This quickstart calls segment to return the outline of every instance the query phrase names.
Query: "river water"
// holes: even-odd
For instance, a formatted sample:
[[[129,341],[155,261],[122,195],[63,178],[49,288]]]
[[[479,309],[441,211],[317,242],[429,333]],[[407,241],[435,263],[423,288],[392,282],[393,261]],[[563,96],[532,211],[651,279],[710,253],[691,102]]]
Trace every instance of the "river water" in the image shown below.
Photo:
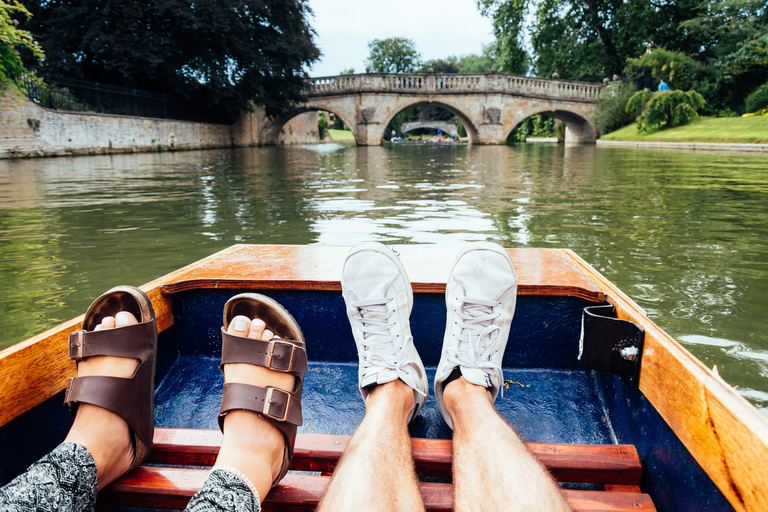
[[[142,284],[235,243],[298,244],[354,244],[366,240],[400,243],[458,244],[470,240],[492,240],[509,247],[529,246],[573,249],[646,309],[650,317],[710,367],[717,365],[721,376],[768,416],[768,160],[762,155],[606,148],[555,145],[481,146],[406,143],[380,147],[328,145],[0,161],[0,317],[3,323],[0,347],[10,345],[84,312],[92,299],[115,284]]]

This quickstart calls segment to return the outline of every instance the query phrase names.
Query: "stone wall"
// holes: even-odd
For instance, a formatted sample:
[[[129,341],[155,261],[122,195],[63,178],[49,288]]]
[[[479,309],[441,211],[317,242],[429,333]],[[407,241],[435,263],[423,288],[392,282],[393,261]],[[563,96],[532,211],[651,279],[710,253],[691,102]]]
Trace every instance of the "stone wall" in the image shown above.
[[[284,125],[278,137],[277,142],[278,145],[285,144],[315,144],[319,142],[318,115],[318,111],[311,111],[299,115],[293,118]]]
[[[217,148],[260,145],[259,124],[264,116],[262,107],[255,108],[261,115],[245,115],[232,126],[173,120],[78,112],[63,112],[43,108],[13,91],[0,92],[0,158],[51,156]],[[318,143],[317,113],[311,112],[295,118],[284,127],[280,143],[288,144]]]

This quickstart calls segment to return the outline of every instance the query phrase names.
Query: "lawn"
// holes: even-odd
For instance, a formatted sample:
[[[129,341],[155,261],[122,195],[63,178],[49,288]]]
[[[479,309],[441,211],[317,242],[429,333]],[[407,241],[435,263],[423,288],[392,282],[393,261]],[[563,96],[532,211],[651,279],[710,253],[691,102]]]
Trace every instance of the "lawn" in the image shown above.
[[[635,123],[600,137],[602,140],[664,142],[711,142],[734,143],[768,143],[768,116],[753,116],[749,117],[709,118],[702,118],[685,126],[661,130],[656,132],[648,133],[639,133]]]
[[[343,130],[339,130],[329,129],[328,132],[332,140],[336,142],[345,141],[349,141],[354,142],[354,137],[351,131]]]

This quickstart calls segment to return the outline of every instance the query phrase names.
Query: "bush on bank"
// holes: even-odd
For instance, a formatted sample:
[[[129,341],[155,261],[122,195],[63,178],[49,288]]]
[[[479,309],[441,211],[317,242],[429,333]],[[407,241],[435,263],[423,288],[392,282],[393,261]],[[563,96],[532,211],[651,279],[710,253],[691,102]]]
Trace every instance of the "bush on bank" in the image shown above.
[[[768,108],[768,82],[766,82],[747,96],[745,100],[745,109],[747,113],[751,113],[756,112],[762,109]]]
[[[595,121],[602,134],[616,130],[633,122],[635,118],[625,110],[629,99],[636,93],[636,88],[632,82],[613,82],[604,89],[598,102],[598,109],[595,115]]]
[[[654,131],[667,127],[683,126],[698,118],[698,113],[705,105],[705,101],[702,95],[692,90],[686,92],[669,90],[656,92],[651,92],[647,88],[634,94],[629,100],[626,107],[626,112],[637,117],[637,127],[639,131],[644,132]]]

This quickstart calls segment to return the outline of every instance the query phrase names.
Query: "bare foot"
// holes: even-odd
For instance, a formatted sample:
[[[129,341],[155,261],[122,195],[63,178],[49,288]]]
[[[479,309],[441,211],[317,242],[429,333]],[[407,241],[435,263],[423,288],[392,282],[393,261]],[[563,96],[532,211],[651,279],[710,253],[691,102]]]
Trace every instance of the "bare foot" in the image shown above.
[[[262,499],[267,495],[275,478],[279,475],[282,465],[285,446],[285,438],[277,428],[254,412],[239,410],[228,412],[224,421],[224,438],[216,463],[235,468],[245,474],[253,483]],[[224,365],[225,383],[241,383],[264,387],[270,386],[291,391],[295,385],[295,380],[292,375],[248,364],[233,363]],[[227,333],[266,341],[273,338],[274,334],[265,328],[265,323],[259,319],[251,320],[244,316],[236,316],[229,325]]]
[[[94,405],[82,403],[78,406],[75,420],[64,442],[73,442],[81,444],[90,452],[96,464],[98,486],[99,490],[124,474],[131,465],[134,455],[129,426],[124,420],[112,412]],[[130,378],[139,364],[139,360],[110,356],[93,356],[78,362],[78,377],[98,375]],[[112,317],[105,317],[95,330],[108,329],[139,323],[131,313],[121,312]]]

